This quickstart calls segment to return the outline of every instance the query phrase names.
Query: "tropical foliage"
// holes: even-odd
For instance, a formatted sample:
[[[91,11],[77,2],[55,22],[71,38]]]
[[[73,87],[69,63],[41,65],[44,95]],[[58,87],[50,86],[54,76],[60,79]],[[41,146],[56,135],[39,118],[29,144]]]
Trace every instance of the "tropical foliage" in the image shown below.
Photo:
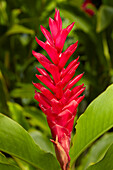
[[[46,52],[35,42],[35,36],[44,41],[46,40],[40,30],[40,25],[42,25],[49,30],[48,23],[49,17],[53,18],[54,14],[55,8],[59,9],[63,22],[63,28],[75,21],[75,26],[69,35],[64,46],[64,50],[71,44],[78,40],[78,47],[76,51],[70,59],[67,65],[73,60],[79,56],[80,65],[76,72],[75,76],[83,72],[86,72],[78,85],[84,83],[86,87],[85,94],[85,98],[80,105],[76,116],[72,135],[70,155],[71,159],[70,166],[72,170],[76,169],[79,170],[113,170],[113,133],[112,129],[113,125],[113,49],[113,1],[109,0],[93,1],[83,8],[83,0],[55,0],[31,0],[1,0],[0,3],[0,113],[0,169],[8,170],[12,169],[33,170],[40,169],[47,170],[60,169],[60,166],[56,158],[53,145],[50,141],[51,135],[45,116],[39,108],[37,103],[34,99],[34,95],[35,89],[32,84],[32,81],[38,83],[38,81],[35,77],[36,70],[36,66],[42,67],[32,55],[32,49],[46,55]],[[87,12],[86,7],[94,11],[94,15],[91,15]]]

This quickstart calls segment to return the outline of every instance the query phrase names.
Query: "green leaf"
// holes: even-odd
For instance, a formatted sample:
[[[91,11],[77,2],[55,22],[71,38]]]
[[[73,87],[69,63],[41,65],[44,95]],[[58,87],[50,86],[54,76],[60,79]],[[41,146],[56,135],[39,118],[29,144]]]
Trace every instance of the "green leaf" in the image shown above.
[[[27,130],[29,129],[29,125],[23,114],[24,110],[24,108],[18,104],[16,103],[8,102],[8,105],[11,116],[11,118],[17,122],[23,127]]]
[[[100,32],[107,28],[112,22],[113,20],[113,7],[107,6],[102,5],[99,10],[98,12],[97,19],[97,32]]]
[[[5,154],[4,156],[0,151],[0,163],[7,163],[8,161],[6,157],[5,158]]]
[[[21,25],[15,25],[17,24],[13,25],[6,33],[6,36],[8,36],[16,34],[30,34],[34,35],[34,31],[31,29],[25,27]]]
[[[83,157],[81,165],[82,166],[82,170],[86,170],[86,169],[88,166],[100,161],[104,156],[106,152],[110,146],[113,142],[113,133],[108,133],[106,134],[99,139],[91,148],[88,152],[86,156],[85,154],[85,157]]]
[[[69,3],[80,8],[83,2],[83,0],[78,0],[80,1],[76,0],[72,1],[74,0],[70,0],[70,2]]]
[[[56,170],[60,169],[60,167],[56,159],[51,153],[47,153],[41,150],[36,144],[32,138],[19,124],[7,117],[1,114],[0,115],[0,150],[25,161],[30,164],[37,168],[39,168],[45,170],[51,170],[55,169]]]
[[[35,168],[35,167],[20,159],[16,157],[13,157],[15,162],[16,162],[16,163],[20,168],[22,170],[37,170],[37,168]],[[10,161],[11,161],[11,160],[10,159]]]
[[[10,96],[11,94],[11,97],[17,98],[21,98],[32,99],[33,97],[33,96],[35,89],[33,85],[31,84],[24,84],[26,83],[23,84],[19,83],[21,84],[17,84],[17,88],[15,88],[15,89],[11,91]]]
[[[21,169],[13,165],[0,163],[0,169],[3,170],[19,170]]]
[[[0,112],[4,112],[2,113],[7,112],[7,95],[6,95],[8,92],[6,86],[5,80],[1,71],[0,69]]]
[[[8,163],[8,159],[1,153],[0,154],[0,170],[19,170],[19,168],[15,166]]]
[[[33,126],[38,126],[41,130],[50,135],[51,133],[47,122],[46,117],[43,112],[35,107],[31,106],[27,106],[29,107],[24,107],[24,112],[23,112],[25,116],[29,117],[31,119],[28,119],[29,123]]]
[[[89,145],[113,126],[113,84],[112,84],[100,95],[90,104],[86,110],[83,115],[81,115],[77,122],[76,129],[76,133],[74,137],[73,144],[73,145],[70,151],[71,161],[71,166],[78,157]]]
[[[38,146],[43,150],[47,152],[49,152],[55,155],[53,144],[51,141],[50,143],[50,141],[44,134],[39,131],[32,131],[28,134],[30,134]]]
[[[102,160],[94,165],[90,166],[90,167],[86,169],[88,170],[113,170],[113,143],[109,148],[104,157]]]

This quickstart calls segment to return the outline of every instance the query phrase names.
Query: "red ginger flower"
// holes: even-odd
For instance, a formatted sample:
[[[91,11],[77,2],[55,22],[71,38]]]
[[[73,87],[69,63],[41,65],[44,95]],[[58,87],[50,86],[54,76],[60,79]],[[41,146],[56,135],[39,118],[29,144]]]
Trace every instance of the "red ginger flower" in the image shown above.
[[[51,78],[49,74],[42,68],[37,68],[40,74],[35,76],[51,90],[49,90],[39,83],[33,83],[36,88],[40,90],[40,92],[36,92],[34,97],[39,103],[40,108],[46,114],[48,124],[51,130],[53,140],[51,140],[54,144],[57,158],[60,163],[62,169],[66,170],[70,161],[69,151],[70,147],[70,143],[72,128],[73,128],[74,118],[77,112],[77,108],[79,103],[83,100],[84,96],[77,97],[85,90],[84,84],[76,86],[72,89],[73,86],[82,78],[83,74],[78,75],[73,78],[76,70],[79,65],[78,58],[74,60],[65,68],[64,67],[66,63],[70,57],[74,52],[76,50],[78,41],[70,46],[63,52],[62,51],[66,38],[69,33],[75,24],[73,23],[66,28],[62,29],[62,21],[58,10],[56,8],[55,13],[54,20],[51,18],[49,18],[49,25],[51,33],[45,28],[41,25],[41,30],[47,40],[45,43],[36,38],[37,43],[45,50],[51,58],[52,62],[50,61],[43,55],[34,51],[32,53],[45,69],[50,72],[53,78]]]

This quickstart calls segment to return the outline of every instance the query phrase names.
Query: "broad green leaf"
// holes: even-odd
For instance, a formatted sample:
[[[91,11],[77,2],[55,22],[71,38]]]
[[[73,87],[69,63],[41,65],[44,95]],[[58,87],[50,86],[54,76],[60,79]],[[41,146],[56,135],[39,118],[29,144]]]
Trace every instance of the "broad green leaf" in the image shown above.
[[[30,34],[34,35],[34,31],[31,29],[25,27],[21,25],[15,25],[17,24],[13,25],[6,33],[6,36],[17,34]]]
[[[109,148],[104,157],[102,160],[94,165],[90,166],[90,167],[86,169],[88,170],[113,170],[113,143]]]
[[[106,152],[110,146],[113,142],[113,133],[108,133],[106,134],[98,140],[97,141],[91,148],[82,160],[81,167],[82,170],[86,170],[86,169],[88,166],[93,164],[101,160],[104,156]]]
[[[16,103],[8,102],[8,105],[11,116],[11,118],[17,122],[23,127],[27,130],[29,129],[29,125],[23,114],[24,110],[24,108],[18,104]]]
[[[112,24],[113,18],[113,7],[109,6],[106,6],[102,5],[99,10],[98,12],[97,19],[97,32],[100,32],[107,28],[110,24],[111,22]]]
[[[4,164],[8,162],[7,157],[6,159],[5,155],[3,155],[0,151],[0,163],[4,163]]]
[[[0,170],[21,170],[21,169],[13,165],[0,163]]]
[[[11,165],[15,167],[16,166],[17,168],[18,165],[16,161],[14,160],[18,158],[13,159],[12,157],[6,157],[1,151],[0,153],[0,164],[4,164]],[[28,165],[30,165],[29,163]],[[19,158],[19,160],[20,160],[20,159]],[[21,159],[21,161],[22,161],[22,160]],[[19,167],[20,167],[20,166],[19,165]],[[0,168],[0,170],[1,170],[1,169]]]
[[[18,170],[21,169],[16,166],[9,164],[8,160],[1,152],[0,155],[0,170]]]
[[[29,118],[28,120],[31,125],[34,126],[38,126],[41,130],[50,135],[51,133],[49,127],[47,123],[46,117],[42,111],[37,108],[32,106],[27,106],[29,107],[24,107],[24,111],[23,114]]]
[[[36,144],[30,135],[17,123],[11,119],[1,114],[0,115],[0,150],[25,161],[35,167],[40,169],[47,170],[51,170],[56,169],[56,170],[60,169],[59,165],[56,159],[51,153],[47,153],[41,150]]]
[[[29,164],[26,162],[18,158],[14,157],[13,157],[15,161],[20,168],[22,170],[37,170],[37,168],[36,168],[30,164]]]
[[[47,138],[44,134],[39,131],[32,131],[28,134],[30,134],[38,146],[43,150],[47,152],[49,152],[53,154],[55,154],[53,144],[54,143],[50,142],[49,138]]]
[[[76,129],[76,133],[73,140],[73,145],[70,152],[71,160],[71,164],[74,163],[74,162],[78,157],[89,145],[113,126],[113,84],[112,84],[100,95],[90,104],[86,110],[83,115],[81,115],[77,122]]]

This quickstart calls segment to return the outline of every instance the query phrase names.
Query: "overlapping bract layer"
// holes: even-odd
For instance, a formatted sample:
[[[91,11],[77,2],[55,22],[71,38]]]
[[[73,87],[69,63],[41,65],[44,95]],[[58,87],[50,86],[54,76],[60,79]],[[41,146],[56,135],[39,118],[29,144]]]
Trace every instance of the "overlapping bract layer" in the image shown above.
[[[57,159],[59,157],[61,157],[59,161],[61,165],[62,169],[70,160],[69,154],[70,142],[71,134],[73,126],[74,118],[76,114],[78,105],[82,100],[84,97],[84,95],[79,97],[80,94],[85,90],[84,85],[84,84],[77,86],[76,86],[72,89],[73,86],[82,78],[83,74],[78,75],[73,78],[74,75],[76,70],[79,65],[78,58],[74,60],[65,68],[64,67],[71,55],[73,54],[77,47],[77,42],[71,45],[63,52],[62,52],[65,41],[67,36],[75,24],[73,23],[66,28],[62,29],[62,21],[59,12],[59,10],[55,10],[55,14],[54,19],[49,18],[49,25],[51,33],[45,28],[41,25],[41,30],[44,35],[47,39],[45,43],[36,38],[37,43],[47,52],[50,57],[52,61],[53,62],[50,61],[43,55],[34,51],[32,52],[33,54],[45,69],[41,68],[37,68],[38,72],[39,70],[40,75],[36,75],[36,77],[50,89],[51,90],[49,90],[39,83],[33,83],[36,88],[40,90],[40,92],[35,92],[35,98],[39,103],[40,107],[47,117],[48,124],[51,130],[52,135],[53,139],[52,141],[56,146]],[[66,163],[63,162],[65,158],[64,159],[57,146],[57,144],[62,148],[67,161]],[[51,74],[53,78],[51,78],[47,71]],[[57,142],[56,140],[57,137]]]

